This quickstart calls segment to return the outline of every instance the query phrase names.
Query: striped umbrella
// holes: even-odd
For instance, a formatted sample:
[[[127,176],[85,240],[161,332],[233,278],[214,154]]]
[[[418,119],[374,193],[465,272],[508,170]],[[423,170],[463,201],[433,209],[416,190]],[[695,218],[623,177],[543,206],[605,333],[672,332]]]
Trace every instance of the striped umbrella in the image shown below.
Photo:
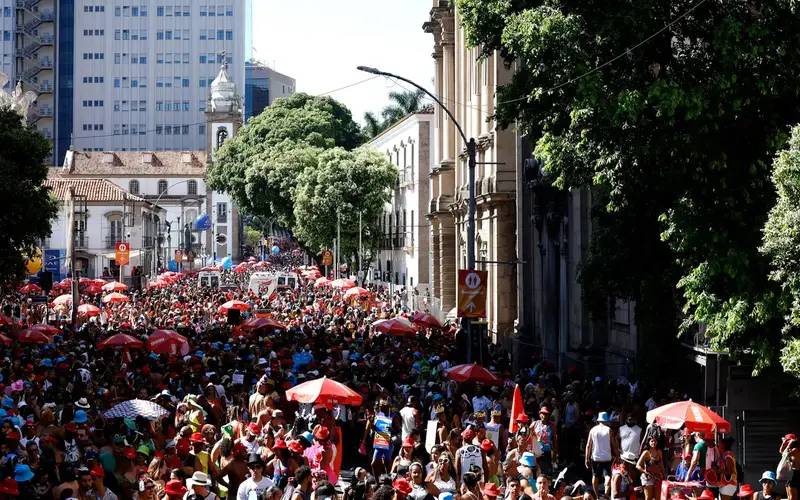
[[[128,286],[123,283],[114,281],[105,284],[101,287],[103,291],[114,292],[120,292],[128,290]]]
[[[117,292],[113,292],[103,297],[102,301],[104,304],[128,302],[130,300],[127,296]]]
[[[457,365],[449,369],[446,374],[448,378],[460,382],[470,382],[494,385],[498,385],[502,384],[502,380],[485,368],[475,363],[471,364],[467,364]]]
[[[122,333],[118,333],[107,338],[97,344],[96,348],[99,349],[113,348],[124,349],[138,349],[144,346],[143,342],[129,335]]]
[[[647,422],[657,424],[663,428],[676,430],[685,426],[690,432],[710,432],[715,430],[719,432],[730,432],[731,424],[725,419],[707,407],[689,400],[671,403],[661,406],[647,412],[646,417]]]
[[[118,404],[113,407],[104,413],[105,418],[129,418],[134,419],[138,417],[142,417],[151,420],[155,420],[169,414],[169,412],[161,406],[154,402],[140,399],[133,399]]]

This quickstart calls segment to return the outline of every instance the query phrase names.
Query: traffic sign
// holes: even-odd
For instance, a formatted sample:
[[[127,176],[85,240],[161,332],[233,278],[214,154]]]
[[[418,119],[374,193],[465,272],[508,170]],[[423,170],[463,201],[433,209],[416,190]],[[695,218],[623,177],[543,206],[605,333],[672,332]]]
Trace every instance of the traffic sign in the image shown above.
[[[329,250],[325,250],[322,254],[322,265],[325,266],[331,266],[333,263],[333,253]]]
[[[115,247],[115,262],[117,266],[125,265],[129,264],[130,251],[128,243],[123,241],[117,241]]]
[[[459,270],[457,312],[457,317],[476,318],[486,318],[486,306],[487,284],[488,273],[486,271],[468,270]]]

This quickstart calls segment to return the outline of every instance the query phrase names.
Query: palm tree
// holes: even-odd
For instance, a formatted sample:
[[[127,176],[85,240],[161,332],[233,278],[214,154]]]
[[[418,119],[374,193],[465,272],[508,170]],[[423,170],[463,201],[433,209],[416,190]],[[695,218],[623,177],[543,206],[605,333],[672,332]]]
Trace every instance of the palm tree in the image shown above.
[[[374,113],[370,112],[366,112],[364,115],[364,119],[365,125],[364,131],[368,138],[374,138],[379,134],[385,129],[384,124],[376,117]]]
[[[389,97],[392,103],[384,108],[381,115],[384,119],[384,125],[386,129],[409,114],[418,112],[422,109],[425,93],[419,89],[414,91],[390,92]]]

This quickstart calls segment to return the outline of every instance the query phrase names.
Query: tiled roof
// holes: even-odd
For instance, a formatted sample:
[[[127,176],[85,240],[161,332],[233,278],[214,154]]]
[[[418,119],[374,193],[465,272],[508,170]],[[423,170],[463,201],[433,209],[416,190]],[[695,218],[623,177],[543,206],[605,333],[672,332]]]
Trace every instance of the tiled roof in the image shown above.
[[[207,155],[204,151],[178,151],[138,152],[126,151],[100,152],[68,151],[62,170],[63,174],[76,175],[99,176],[105,177],[118,175],[123,176],[201,176],[205,175]]]
[[[44,182],[45,186],[49,187],[56,198],[60,200],[67,200],[70,187],[73,187],[77,196],[85,196],[87,201],[123,201],[123,198],[128,201],[137,201],[146,202],[143,198],[133,195],[106,179],[67,179],[56,177],[50,177]]]

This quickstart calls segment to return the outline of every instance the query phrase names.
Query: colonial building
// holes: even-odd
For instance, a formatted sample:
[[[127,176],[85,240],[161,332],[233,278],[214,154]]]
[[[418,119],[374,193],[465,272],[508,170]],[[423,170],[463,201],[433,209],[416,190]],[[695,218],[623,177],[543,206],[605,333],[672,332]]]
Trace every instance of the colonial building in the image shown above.
[[[369,268],[372,281],[384,284],[414,288],[427,291],[429,283],[429,270],[430,262],[429,239],[430,233],[426,217],[429,203],[429,177],[432,159],[431,150],[433,135],[433,108],[427,108],[420,112],[410,114],[367,143],[372,147],[385,154],[390,162],[398,168],[399,181],[393,192],[391,201],[385,206],[384,213],[378,223],[382,236],[376,260],[371,263]]]
[[[219,146],[238,131],[242,123],[241,99],[224,65],[212,83],[206,110],[206,150],[179,151],[79,151],[72,148],[67,152],[63,166],[57,176],[61,179],[106,179],[132,195],[149,201],[163,208],[166,212],[158,231],[160,246],[158,256],[159,265],[164,267],[177,257],[193,265],[240,255],[240,222],[238,213],[227,195],[210,189],[205,182],[207,166]],[[123,226],[105,225],[107,233],[104,239],[112,250],[113,243],[126,233],[130,223]],[[204,215],[208,216],[210,229],[199,227],[196,223]]]
[[[516,248],[515,191],[517,156],[517,139],[514,130],[499,128],[489,117],[493,115],[496,100],[495,89],[510,80],[511,72],[496,53],[478,61],[478,49],[466,44],[464,34],[457,20],[458,13],[450,1],[435,0],[428,20],[422,28],[434,37],[435,92],[450,110],[468,138],[475,138],[478,145],[476,176],[476,268],[488,271],[487,327],[492,340],[507,344],[513,335],[516,316]],[[467,203],[469,190],[465,143],[452,120],[437,107],[434,120],[434,159],[430,179],[430,195],[429,212],[432,265],[432,293],[446,311],[455,307],[457,276],[458,269],[467,269]]]

